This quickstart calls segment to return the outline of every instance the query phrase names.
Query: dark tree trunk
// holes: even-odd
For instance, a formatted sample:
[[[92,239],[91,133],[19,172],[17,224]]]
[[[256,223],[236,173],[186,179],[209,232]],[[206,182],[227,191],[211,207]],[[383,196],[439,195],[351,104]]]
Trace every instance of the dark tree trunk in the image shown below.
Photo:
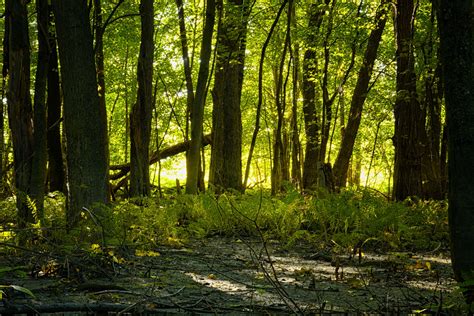
[[[317,102],[316,88],[318,65],[317,54],[315,46],[317,37],[324,14],[324,12],[320,6],[321,2],[311,5],[309,21],[310,34],[307,41],[309,46],[305,52],[303,62],[302,87],[303,107],[306,140],[304,161],[303,166],[303,176],[302,185],[304,190],[313,190],[318,184],[319,171],[322,166],[320,158],[320,120],[318,115],[316,106]]]
[[[47,85],[48,89],[47,98],[47,124],[48,128],[47,133],[48,158],[49,176],[49,191],[60,191],[64,192],[65,188],[65,176],[63,158],[61,136],[61,131],[60,127],[61,123],[61,99],[59,78],[58,57],[55,37],[52,35],[50,38],[50,44],[51,54],[49,59]]]
[[[97,78],[98,87],[99,103],[100,117],[104,126],[106,126],[107,131],[107,120],[106,97],[105,71],[104,60],[104,53],[103,40],[105,28],[103,21],[102,2],[101,0],[94,0],[94,20],[95,42],[95,55]],[[107,166],[109,166],[109,141],[108,137],[105,138],[106,144],[106,148]],[[120,0],[117,5],[116,8],[124,1]]]
[[[18,228],[24,228],[28,222],[34,222],[32,211],[28,205],[28,197],[30,194],[33,148],[33,127],[32,123],[33,115],[30,93],[30,47],[28,29],[27,0],[6,0],[6,6],[7,22],[9,29],[9,57],[8,62],[9,68],[8,72],[9,78],[9,83],[7,97],[8,106],[9,122],[13,147],[15,183],[16,191],[18,215]]]
[[[441,61],[443,66],[448,130],[449,164],[449,221],[451,240],[451,253],[452,263],[456,279],[460,282],[469,281],[465,292],[468,303],[472,303],[474,299],[474,288],[472,284],[474,277],[474,193],[474,163],[474,87],[473,83],[474,73],[474,43],[473,39],[474,29],[474,3],[469,0],[440,0],[439,18],[441,47]]]
[[[344,131],[339,152],[333,168],[335,183],[336,187],[345,187],[347,178],[347,173],[355,142],[361,120],[363,108],[369,89],[369,85],[379,45],[386,22],[387,16],[387,4],[383,1],[376,15],[375,22],[375,28],[371,31],[364,56],[363,62],[359,71],[358,78],[354,90],[351,102],[350,112],[347,124]]]
[[[416,79],[414,67],[413,40],[413,29],[414,9],[413,0],[398,0],[396,8],[397,58],[397,78],[396,82],[397,90],[397,95],[394,112],[395,116],[395,133],[393,139],[395,149],[393,198],[400,201],[405,199],[410,196],[422,196],[422,154],[424,151],[422,147],[423,137],[425,132],[424,119],[424,115],[417,98],[416,85]]]
[[[134,197],[147,196],[150,194],[149,158],[149,147],[151,132],[152,108],[153,58],[154,46],[153,36],[154,32],[154,15],[153,0],[141,0],[140,4],[141,24],[141,42],[137,70],[138,89],[137,96],[137,100],[133,107],[130,117],[131,159],[130,192],[130,196]]]
[[[200,60],[200,64],[195,98],[191,112],[191,140],[190,147],[187,153],[187,170],[186,193],[191,194],[198,194],[199,174],[201,162],[200,151],[202,141],[204,108],[205,104],[207,91],[206,87],[209,74],[209,66],[212,49],[212,38],[215,20],[215,10],[216,4],[215,0],[206,0],[206,17],[203,32],[203,38],[201,43]]]
[[[217,60],[213,92],[213,120],[212,135],[213,135],[210,166],[209,183],[218,190],[227,189],[242,190],[242,126],[240,105],[244,72],[244,68],[247,26],[247,21],[249,14],[249,0],[225,0],[222,20],[218,27],[217,42]]]
[[[31,197],[35,204],[37,215],[39,219],[43,219],[43,209],[46,179],[47,151],[47,121],[46,94],[48,67],[50,53],[49,50],[49,43],[48,39],[49,35],[48,29],[49,23],[49,8],[47,0],[37,0],[36,4],[37,16],[38,42],[38,58],[35,81],[34,110],[34,133],[33,154],[31,184]]]
[[[97,87],[97,81],[93,47],[93,39],[90,27],[87,2],[82,0],[52,0],[56,23],[56,31],[58,39],[64,101],[65,132],[67,144],[67,181],[68,185],[67,202],[67,223],[70,228],[77,225],[84,207],[90,207],[98,203],[107,203],[108,190],[107,159],[107,130],[101,117]]]

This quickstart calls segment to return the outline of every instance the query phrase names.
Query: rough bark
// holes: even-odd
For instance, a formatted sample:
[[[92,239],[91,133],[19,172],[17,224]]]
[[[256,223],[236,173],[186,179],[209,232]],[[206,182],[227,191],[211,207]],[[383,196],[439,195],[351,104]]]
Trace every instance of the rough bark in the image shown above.
[[[32,210],[29,206],[28,197],[30,194],[30,188],[32,167],[33,145],[33,127],[32,123],[33,115],[30,93],[30,47],[28,29],[28,25],[27,0],[6,0],[7,22],[9,26],[9,51],[8,68],[9,82],[7,95],[9,122],[13,147],[14,171],[18,216],[18,228],[24,228],[28,222],[34,222]]]
[[[413,38],[413,31],[414,7],[413,0],[398,0],[396,8],[397,61],[397,75],[396,82],[397,96],[394,109],[395,119],[395,132],[393,139],[395,150],[393,194],[393,198],[400,201],[405,199],[410,196],[422,196],[422,155],[423,151],[422,144],[423,136],[425,132],[424,120],[424,116],[417,97],[416,84],[416,79],[414,67]]]
[[[201,60],[199,70],[195,97],[191,114],[191,141],[189,150],[187,154],[187,170],[186,193],[190,194],[194,194],[198,193],[198,186],[199,172],[201,163],[200,150],[202,141],[204,108],[206,99],[207,91],[206,87],[209,74],[209,66],[212,49],[212,40],[215,18],[215,10],[216,4],[215,0],[207,0],[206,5],[206,15],[205,24],[203,30],[203,38],[201,43],[200,60]]]
[[[223,16],[218,28],[217,41],[217,58],[213,92],[213,122],[212,133],[213,134],[209,179],[209,184],[217,190],[227,189],[242,190],[242,126],[240,105],[244,72],[245,53],[248,15],[249,15],[249,0],[224,0]]]
[[[84,207],[90,208],[97,204],[107,203],[108,190],[107,177],[107,154],[106,145],[107,129],[103,124],[100,111],[93,47],[93,39],[90,26],[87,3],[86,1],[71,0],[52,0],[55,17],[60,59],[64,102],[65,133],[67,144],[67,223],[70,228],[77,225],[80,219],[80,215]]]
[[[474,87],[473,83],[474,73],[474,43],[473,39],[474,29],[474,6],[471,0],[440,0],[439,18],[441,47],[441,59],[443,66],[445,89],[446,109],[448,126],[449,186],[449,221],[451,240],[451,254],[453,269],[457,280],[461,282],[469,281],[465,292],[468,303],[472,303],[474,299],[473,289],[474,271],[474,203],[474,184],[472,180],[474,175],[474,112]]]
[[[51,54],[49,59],[48,70],[47,87],[48,91],[47,96],[47,124],[48,128],[47,132],[47,136],[49,183],[49,191],[65,191],[65,170],[63,161],[63,157],[61,137],[61,101],[57,47],[54,33],[50,37],[50,46]]]
[[[368,93],[370,81],[379,45],[386,22],[388,8],[386,2],[383,1],[376,15],[375,22],[375,27],[371,32],[368,39],[366,49],[361,67],[359,70],[357,81],[353,93],[351,103],[350,112],[347,123],[345,127],[339,151],[333,168],[335,183],[335,187],[344,187],[346,183],[349,164],[353,151],[355,142],[361,121],[363,107]]]
[[[141,26],[141,42],[137,68],[137,77],[138,83],[137,100],[132,109],[130,117],[131,161],[130,192],[130,196],[135,197],[146,196],[150,195],[149,155],[149,146],[151,134],[152,108],[153,56],[154,46],[153,35],[154,31],[153,0],[141,0],[140,4]]]
[[[315,46],[324,14],[324,10],[321,8],[322,0],[312,5],[310,9],[308,26],[310,31],[307,41],[308,47],[305,52],[303,62],[302,85],[303,106],[304,122],[306,139],[305,150],[305,157],[303,165],[303,190],[309,190],[313,189],[318,185],[319,171],[322,164],[320,157],[320,120],[318,115],[316,106],[317,102],[316,85],[317,80],[318,64],[316,48]]]
[[[38,219],[43,219],[43,209],[46,180],[47,152],[47,120],[46,97],[47,79],[49,58],[50,54],[48,37],[49,37],[48,27],[49,23],[49,9],[47,0],[36,0],[38,39],[38,57],[35,80],[34,111],[34,133],[32,169],[31,182],[31,197],[35,204]]]

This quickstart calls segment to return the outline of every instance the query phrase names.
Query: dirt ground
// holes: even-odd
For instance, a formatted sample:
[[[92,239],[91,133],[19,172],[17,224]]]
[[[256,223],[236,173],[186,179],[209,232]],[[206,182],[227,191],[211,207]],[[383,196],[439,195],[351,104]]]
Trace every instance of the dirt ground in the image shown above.
[[[438,253],[392,253],[388,254],[336,252],[332,249],[315,250],[307,244],[284,248],[277,242],[268,242],[264,245],[261,241],[216,237],[202,240],[190,241],[182,245],[157,247],[154,251],[142,252],[126,249],[112,249],[98,250],[96,255],[78,250],[71,255],[63,256],[50,252],[27,252],[18,250],[18,255],[6,257],[5,247],[0,246],[0,285],[12,284],[22,286],[32,291],[35,298],[13,289],[6,289],[0,304],[0,314],[60,313],[69,315],[100,314],[157,314],[161,315],[178,314],[224,314],[229,315],[322,314],[335,315],[347,313],[364,314],[395,314],[422,313],[444,315],[457,315],[462,313],[463,300],[452,275],[449,258]]]

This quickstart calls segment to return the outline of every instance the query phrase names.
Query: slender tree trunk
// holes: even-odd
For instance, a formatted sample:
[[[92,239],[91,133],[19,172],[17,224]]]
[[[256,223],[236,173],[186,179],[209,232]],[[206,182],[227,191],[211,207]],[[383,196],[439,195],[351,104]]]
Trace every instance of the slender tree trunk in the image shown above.
[[[46,180],[47,152],[47,120],[46,97],[48,67],[50,54],[48,36],[49,38],[48,26],[49,28],[49,8],[47,0],[37,0],[36,3],[38,36],[38,57],[35,80],[34,111],[34,135],[32,168],[31,183],[31,196],[35,204],[38,219],[43,219],[43,209]]]
[[[153,0],[141,0],[140,4],[141,24],[141,41],[140,50],[137,68],[137,75],[138,85],[137,100],[133,107],[130,117],[131,152],[130,196],[135,197],[146,196],[150,195],[149,155],[149,148],[151,133],[152,107],[153,58],[154,44],[153,38],[154,30],[154,15]]]
[[[425,130],[423,113],[417,98],[415,68],[414,70],[413,36],[414,5],[412,0],[398,0],[396,8],[397,60],[397,97],[394,110],[395,118],[395,133],[393,139],[395,149],[393,198],[400,201],[410,196],[422,196],[422,157],[423,149],[421,146]]]
[[[259,130],[260,130],[261,112],[263,100],[263,68],[266,50],[283,11],[285,7],[289,0],[283,0],[276,17],[270,29],[266,39],[262,46],[259,64],[258,85],[258,99],[256,109],[256,114],[255,127],[253,132],[247,161],[246,165],[244,181],[243,185],[243,189],[247,188],[248,179],[250,174],[250,170],[251,162],[256,143]]]
[[[217,42],[217,58],[213,94],[213,126],[212,133],[213,137],[212,144],[209,180],[210,185],[218,190],[227,189],[242,190],[242,126],[240,105],[244,72],[244,68],[247,26],[247,21],[249,14],[249,0],[225,0],[223,17],[218,29]]]
[[[13,146],[15,183],[18,215],[18,228],[26,228],[26,224],[34,221],[33,215],[28,203],[28,197],[30,194],[33,148],[33,114],[30,93],[30,47],[28,29],[27,0],[6,0],[6,10],[9,33],[9,57],[8,62],[9,68],[8,73],[9,77],[8,94],[7,92],[9,121]]]
[[[472,283],[474,276],[474,233],[473,225],[474,221],[474,184],[472,180],[474,175],[474,102],[474,88],[473,84],[474,72],[474,43],[473,39],[474,29],[474,5],[472,1],[464,0],[440,0],[439,18],[441,47],[441,60],[443,67],[448,128],[449,165],[449,221],[451,240],[451,253],[452,263],[456,279],[460,282],[469,282],[464,289],[468,304],[474,302],[474,287]]]
[[[347,173],[361,119],[364,104],[368,93],[369,85],[379,45],[386,22],[387,16],[387,5],[385,1],[382,1],[375,18],[376,24],[375,28],[371,31],[364,56],[363,62],[359,71],[358,78],[354,90],[351,102],[350,112],[347,124],[344,130],[340,148],[333,170],[336,187],[343,187],[346,185]]]
[[[107,119],[106,96],[105,70],[104,59],[104,54],[103,39],[105,28],[104,29],[102,6],[102,0],[94,0],[94,25],[93,25],[95,33],[95,55],[97,78],[98,87],[99,103],[100,117],[104,126],[106,126],[107,131]],[[106,144],[106,148],[107,166],[109,166],[109,141],[108,137],[105,138]],[[117,5],[117,7],[124,1],[120,0]]]
[[[2,55],[3,59],[2,70],[2,90],[0,104],[1,108],[0,109],[0,192],[3,196],[5,190],[6,168],[4,168],[7,160],[6,158],[5,141],[5,128],[4,124],[5,114],[5,107],[6,105],[4,101],[7,97],[7,92],[9,64],[9,54],[10,22],[9,18],[5,16],[4,21],[4,33],[2,45],[3,47]],[[6,9],[4,14],[8,14],[8,11]]]
[[[61,101],[59,75],[58,58],[55,36],[53,33],[50,37],[50,56],[48,65],[47,84],[48,93],[47,94],[47,124],[48,128],[47,133],[48,162],[49,170],[49,191],[60,191],[64,192],[65,188],[65,175],[64,168],[60,125],[61,127]]]
[[[87,5],[86,1],[70,0],[52,0],[53,10],[55,15],[60,59],[64,102],[65,131],[67,143],[67,183],[68,187],[67,206],[67,223],[70,228],[77,225],[84,207],[89,208],[98,203],[107,203],[108,192],[107,157],[107,130],[101,117],[97,87],[97,81],[93,47],[93,38],[91,32]]]
[[[215,12],[216,4],[215,0],[206,0],[206,17],[203,32],[203,37],[201,45],[200,60],[200,64],[195,97],[193,107],[191,113],[191,142],[187,157],[187,170],[186,193],[191,194],[198,194],[198,183],[200,166],[201,162],[200,157],[200,150],[202,141],[204,108],[206,99],[206,87],[209,74],[209,66],[212,50],[212,40],[215,18]]]

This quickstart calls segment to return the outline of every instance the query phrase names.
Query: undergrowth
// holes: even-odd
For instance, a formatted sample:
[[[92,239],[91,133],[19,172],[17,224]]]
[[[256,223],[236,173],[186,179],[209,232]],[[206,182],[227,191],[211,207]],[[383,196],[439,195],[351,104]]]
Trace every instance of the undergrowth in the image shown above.
[[[117,246],[130,245],[149,250],[160,244],[180,246],[191,238],[204,238],[217,235],[237,238],[262,236],[268,239],[277,240],[289,247],[299,243],[307,243],[322,246],[330,244],[349,249],[356,247],[374,251],[430,251],[446,248],[448,240],[447,203],[443,201],[407,201],[403,203],[389,202],[376,191],[347,189],[338,194],[320,192],[318,196],[302,195],[290,187],[284,195],[272,198],[267,191],[251,191],[243,195],[234,193],[217,195],[210,191],[196,196],[177,195],[160,198],[154,196],[139,200],[122,200],[109,207],[98,208],[83,213],[83,225],[66,233],[64,215],[64,197],[58,193],[47,195],[44,222],[31,240],[41,240],[65,243],[82,244],[86,247],[96,243]],[[15,210],[14,199],[1,201],[0,218],[4,219],[0,226],[3,232],[14,227]],[[15,234],[2,233],[0,237],[3,241],[14,238]]]

